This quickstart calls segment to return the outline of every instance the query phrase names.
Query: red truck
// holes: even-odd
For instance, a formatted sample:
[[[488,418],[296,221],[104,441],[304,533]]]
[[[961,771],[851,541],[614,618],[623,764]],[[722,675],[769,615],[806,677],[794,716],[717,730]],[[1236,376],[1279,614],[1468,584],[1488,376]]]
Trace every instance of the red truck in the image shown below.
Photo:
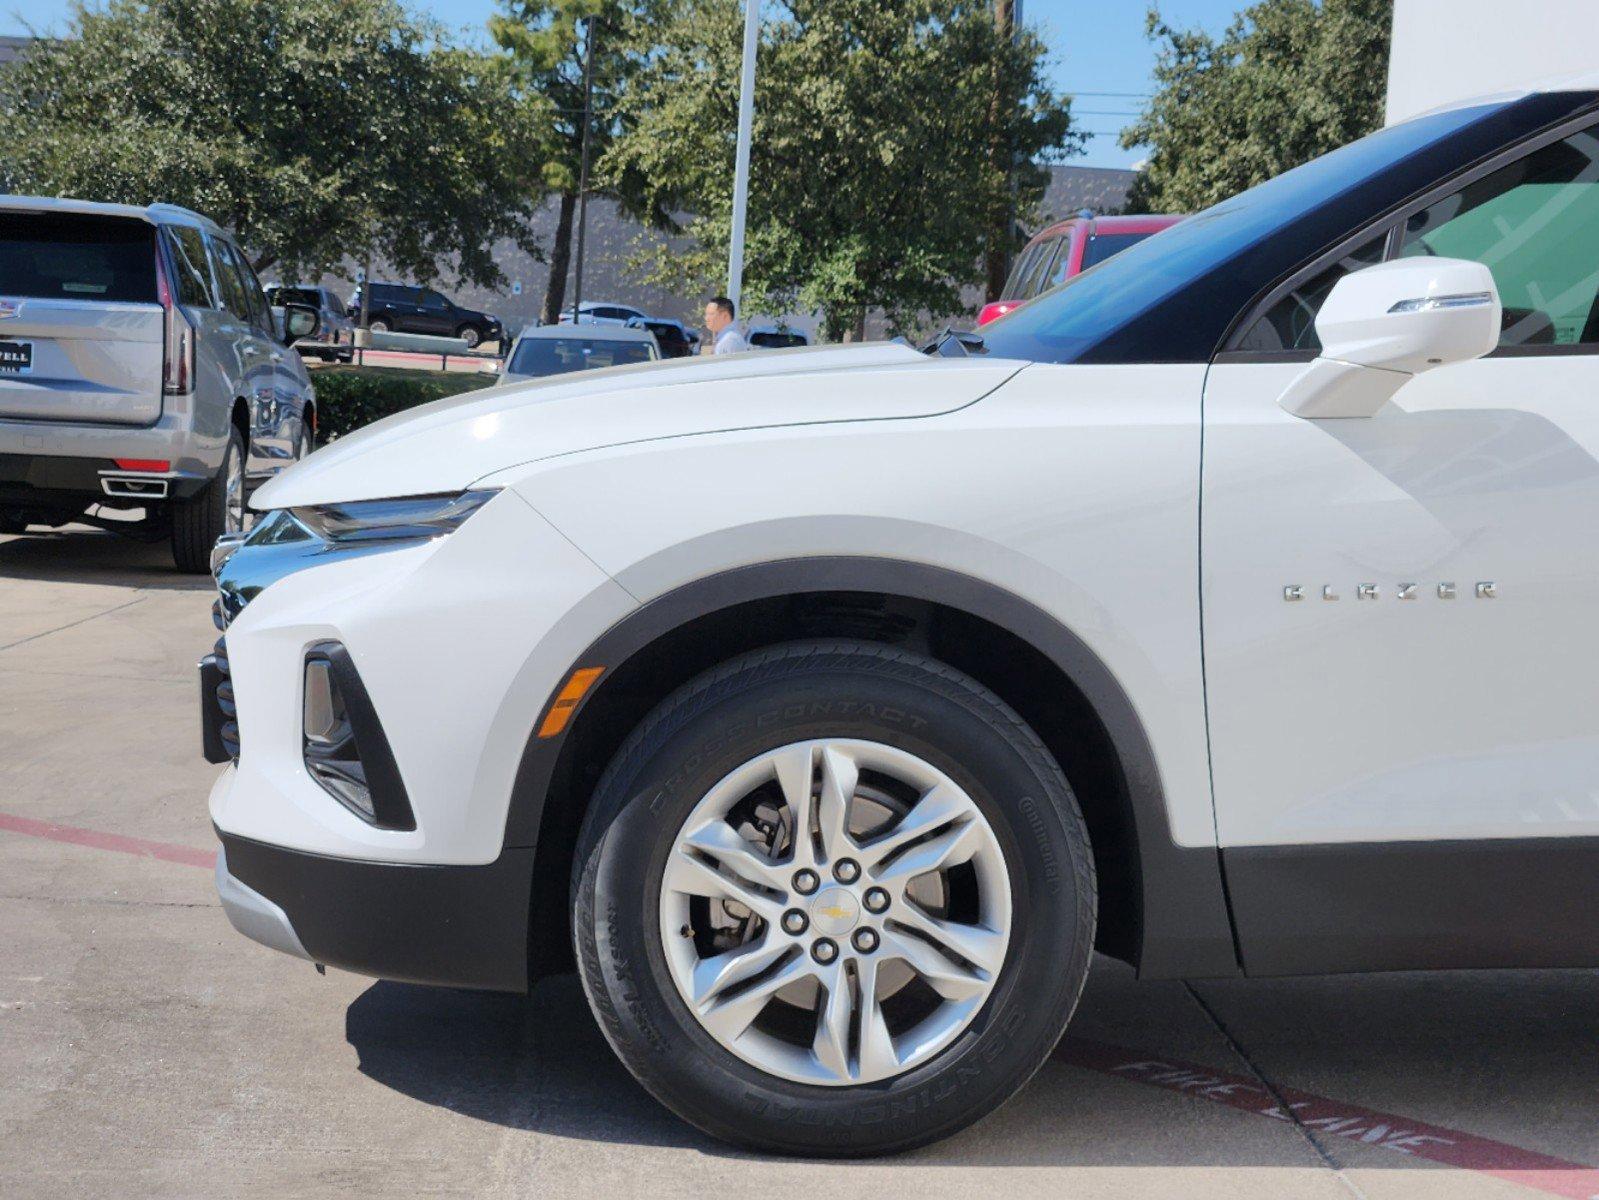
[[[1098,216],[1086,211],[1050,225],[1034,237],[1022,251],[1007,281],[1001,298],[985,305],[977,317],[979,327],[1143,239],[1182,220],[1180,215],[1153,215]]]

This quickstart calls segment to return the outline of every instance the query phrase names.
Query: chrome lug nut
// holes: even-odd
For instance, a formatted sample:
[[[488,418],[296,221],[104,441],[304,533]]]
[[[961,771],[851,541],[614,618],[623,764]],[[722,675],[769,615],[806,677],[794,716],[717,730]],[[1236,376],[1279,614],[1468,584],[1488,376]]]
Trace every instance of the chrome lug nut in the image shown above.
[[[879,937],[875,930],[868,928],[861,928],[854,933],[852,941],[855,947],[860,953],[871,953],[879,946]]]
[[[812,956],[818,963],[829,964],[837,958],[838,948],[835,942],[827,938],[819,938],[812,946]]]
[[[833,872],[837,880],[842,883],[849,884],[855,882],[860,876],[860,867],[855,861],[847,858],[839,861],[833,868]]]
[[[816,872],[809,869],[801,869],[793,876],[793,885],[796,891],[803,895],[813,894],[819,886],[820,880]]]
[[[888,909],[890,902],[890,897],[887,891],[880,887],[871,887],[865,893],[863,899],[864,905],[869,912],[876,913],[882,913]]]
[[[781,926],[786,933],[793,935],[803,934],[808,926],[808,919],[803,911],[796,909],[790,909],[783,914],[781,920]]]

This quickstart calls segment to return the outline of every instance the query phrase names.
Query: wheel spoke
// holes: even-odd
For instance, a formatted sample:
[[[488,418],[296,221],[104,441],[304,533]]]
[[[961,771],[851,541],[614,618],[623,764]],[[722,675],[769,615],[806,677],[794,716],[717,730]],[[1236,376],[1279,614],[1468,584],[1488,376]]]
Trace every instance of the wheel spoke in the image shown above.
[[[769,923],[776,921],[783,911],[781,903],[743,881],[722,872],[703,860],[682,849],[675,849],[668,863],[663,880],[664,887],[670,891],[740,903]]]
[[[813,867],[818,864],[810,831],[810,818],[815,777],[814,753],[810,745],[800,745],[787,748],[774,757],[774,772],[790,813],[793,824],[790,867]]]
[[[812,974],[812,964],[803,954],[798,954],[773,972],[729,998],[719,1001],[715,1000],[697,1010],[701,1021],[712,1034],[726,1041],[732,1041],[741,1036],[781,989]]]
[[[894,917],[919,933],[948,957],[968,962],[992,978],[1002,965],[1007,939],[1005,935],[982,925],[961,923],[933,917],[923,912],[911,901],[897,907]]]
[[[969,999],[987,990],[987,981],[968,968],[959,964],[930,945],[911,935],[891,933],[885,936],[882,952],[883,958],[899,958],[909,965],[934,991],[947,1000],[958,1001]]]
[[[759,847],[742,836],[723,819],[717,818],[684,835],[683,842],[698,848],[717,860],[725,871],[736,875],[747,882],[782,893],[786,892],[792,868],[773,863]]]
[[[759,974],[770,967],[793,948],[768,934],[758,941],[699,961],[693,968],[693,1000],[696,1005],[711,1003],[725,991]]]
[[[902,885],[921,875],[956,866],[970,859],[983,845],[983,832],[975,821],[966,821],[955,825],[910,848],[873,873],[879,884],[897,883]]]
[[[853,758],[837,748],[826,746],[820,754],[821,784],[817,800],[817,826],[825,859],[833,861],[854,850],[854,844],[848,833],[849,807],[858,783],[859,769]]]
[[[886,1077],[897,1072],[901,1064],[877,996],[877,976],[882,957],[876,956],[861,960],[858,980],[860,995],[859,1006],[860,1016],[858,1074],[869,1079]]]
[[[818,976],[827,993],[819,1011],[813,1049],[818,1062],[840,1080],[852,1078],[850,1036],[854,1005],[851,982],[840,961]]]
[[[971,812],[969,801],[955,789],[940,784],[925,793],[891,830],[860,849],[860,856],[868,868],[881,862],[910,842],[934,832],[942,826]]]

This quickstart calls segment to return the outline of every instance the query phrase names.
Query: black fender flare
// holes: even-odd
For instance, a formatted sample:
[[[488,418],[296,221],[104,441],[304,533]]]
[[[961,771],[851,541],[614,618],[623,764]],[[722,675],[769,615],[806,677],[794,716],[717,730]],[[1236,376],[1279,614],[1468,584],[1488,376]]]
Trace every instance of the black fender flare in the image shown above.
[[[833,556],[782,560],[734,568],[687,583],[642,605],[606,631],[571,665],[603,664],[612,670],[659,637],[700,616],[746,602],[816,592],[874,592],[934,603],[964,611],[1009,631],[1045,656],[1080,690],[1099,715],[1121,764],[1136,837],[1142,936],[1136,965],[1141,976],[1159,978],[1232,976],[1240,973],[1217,848],[1181,847],[1172,838],[1163,785],[1150,742],[1135,709],[1114,675],[1080,637],[1038,607],[1006,590],[967,575],[931,565],[873,557]],[[566,735],[542,740],[530,733],[508,807],[506,847],[536,847],[547,796]],[[567,728],[583,720],[581,702]]]

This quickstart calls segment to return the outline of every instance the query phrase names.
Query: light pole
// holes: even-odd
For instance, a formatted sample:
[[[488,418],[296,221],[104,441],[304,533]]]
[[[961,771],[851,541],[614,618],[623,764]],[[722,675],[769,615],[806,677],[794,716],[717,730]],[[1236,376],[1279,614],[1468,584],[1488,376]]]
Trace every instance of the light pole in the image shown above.
[[[589,16],[587,23],[587,33],[585,51],[583,122],[580,146],[580,174],[578,200],[578,227],[572,309],[572,324],[579,325],[583,277],[586,234],[586,205],[588,188],[592,118],[592,98],[596,29],[599,16]]]
[[[733,301],[737,312],[741,296],[751,137],[752,133],[755,73],[758,42],[760,0],[746,0],[746,8],[738,120],[733,203],[728,266],[727,296]]]

